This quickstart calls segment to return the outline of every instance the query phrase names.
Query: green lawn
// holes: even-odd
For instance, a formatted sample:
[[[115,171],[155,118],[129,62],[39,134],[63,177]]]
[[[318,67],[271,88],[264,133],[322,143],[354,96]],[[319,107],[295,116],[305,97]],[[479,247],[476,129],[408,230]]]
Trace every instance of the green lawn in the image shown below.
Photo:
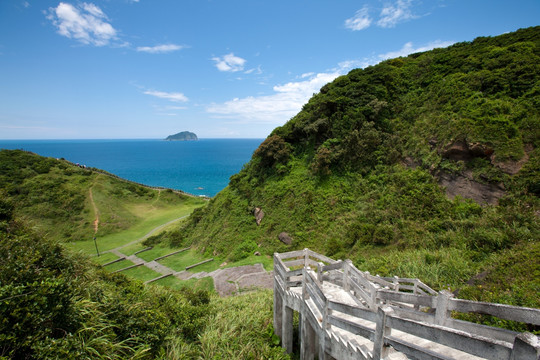
[[[112,253],[107,253],[103,254],[100,254],[100,256],[93,256],[92,260],[97,263],[101,265],[105,264],[114,260],[118,259],[119,257]]]
[[[181,206],[182,207],[158,211],[149,215],[128,229],[120,232],[103,236],[96,239],[99,251],[105,251],[113,249],[129,243],[133,241],[141,240],[152,231],[169,222],[189,215],[195,207],[191,207]],[[81,251],[87,254],[94,254],[96,250],[93,239],[68,243],[68,247],[76,251]],[[153,235],[162,229],[158,229]]]
[[[134,265],[134,263],[128,260],[123,260],[106,266],[104,267],[106,270],[111,272],[119,270],[125,268],[129,266]]]
[[[158,277],[163,275],[159,273],[148,268],[144,266],[139,266],[122,272],[121,273],[129,277],[137,279],[143,281],[147,281]]]
[[[184,288],[191,288],[196,290],[201,289],[206,290],[212,292],[214,291],[214,283],[212,277],[206,277],[199,279],[181,280],[173,276],[170,276],[151,283],[156,285],[169,287],[175,289],[180,290]]]

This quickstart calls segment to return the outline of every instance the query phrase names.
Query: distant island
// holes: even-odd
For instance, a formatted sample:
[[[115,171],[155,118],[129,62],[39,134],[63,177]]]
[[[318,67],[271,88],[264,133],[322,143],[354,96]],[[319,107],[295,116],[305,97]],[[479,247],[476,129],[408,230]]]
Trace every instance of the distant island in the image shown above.
[[[189,141],[198,140],[198,138],[196,134],[188,131],[184,131],[173,135],[170,135],[164,140],[169,141]]]

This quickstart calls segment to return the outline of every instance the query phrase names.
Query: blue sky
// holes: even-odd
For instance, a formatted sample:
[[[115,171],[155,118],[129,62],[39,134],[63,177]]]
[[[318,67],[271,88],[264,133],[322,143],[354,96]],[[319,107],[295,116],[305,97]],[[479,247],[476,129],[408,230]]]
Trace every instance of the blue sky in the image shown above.
[[[203,138],[264,138],[276,127],[282,125],[299,111],[304,103],[326,83],[354,68],[372,65],[385,59],[474,39],[479,36],[492,36],[539,24],[540,0],[367,0],[92,0],[86,1],[0,0],[0,139],[86,139],[163,138],[170,134],[186,130],[193,131]]]

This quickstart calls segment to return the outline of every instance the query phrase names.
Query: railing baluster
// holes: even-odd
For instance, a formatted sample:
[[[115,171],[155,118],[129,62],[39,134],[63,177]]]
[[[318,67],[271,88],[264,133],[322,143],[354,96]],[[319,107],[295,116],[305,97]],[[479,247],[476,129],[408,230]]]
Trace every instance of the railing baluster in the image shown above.
[[[301,311],[302,342],[306,341],[304,330],[310,330],[311,337],[318,339],[303,347],[303,353],[308,359],[318,355],[322,359],[332,356],[340,358],[344,351],[358,351],[348,343],[346,336],[339,341],[340,333],[335,329],[341,329],[373,341],[372,360],[384,358],[391,347],[413,358],[432,359],[447,359],[454,356],[446,351],[462,351],[477,356],[503,360],[540,360],[540,339],[534,334],[513,332],[454,319],[450,316],[452,311],[488,314],[504,319],[518,321],[534,325],[540,324],[540,309],[536,309],[455,299],[452,293],[444,290],[437,293],[418,279],[391,277],[383,278],[360,271],[348,260],[338,262],[309,250],[305,249],[282,254],[274,253],[274,329],[288,351],[292,350],[292,310]],[[409,343],[402,337],[401,332],[447,347],[444,351],[440,348]],[[325,279],[341,288],[342,294],[337,293],[335,298],[329,295],[330,284],[323,287]],[[362,302],[357,299],[355,304],[341,303],[345,291],[349,297],[361,293]],[[435,308],[435,314],[420,312],[420,308]],[[291,271],[288,266],[303,266],[303,268]],[[298,296],[300,284],[302,297],[300,301]],[[302,280],[291,281],[291,277],[298,277]],[[367,325],[361,321],[369,321],[372,325]],[[392,328],[395,334],[391,335]]]

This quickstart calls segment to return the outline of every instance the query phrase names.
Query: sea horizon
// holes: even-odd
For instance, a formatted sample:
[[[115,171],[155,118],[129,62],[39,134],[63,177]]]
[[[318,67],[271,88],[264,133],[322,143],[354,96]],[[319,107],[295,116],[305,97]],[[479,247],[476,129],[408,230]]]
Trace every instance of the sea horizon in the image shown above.
[[[260,138],[202,138],[190,141],[168,141],[164,139],[129,139],[40,139],[18,140],[0,140],[0,149],[21,150],[29,151],[42,156],[65,159],[75,164],[101,169],[127,180],[153,187],[160,187],[178,190],[195,195],[213,197],[228,185],[230,177],[241,170],[244,164],[250,160],[253,152],[264,139]]]

